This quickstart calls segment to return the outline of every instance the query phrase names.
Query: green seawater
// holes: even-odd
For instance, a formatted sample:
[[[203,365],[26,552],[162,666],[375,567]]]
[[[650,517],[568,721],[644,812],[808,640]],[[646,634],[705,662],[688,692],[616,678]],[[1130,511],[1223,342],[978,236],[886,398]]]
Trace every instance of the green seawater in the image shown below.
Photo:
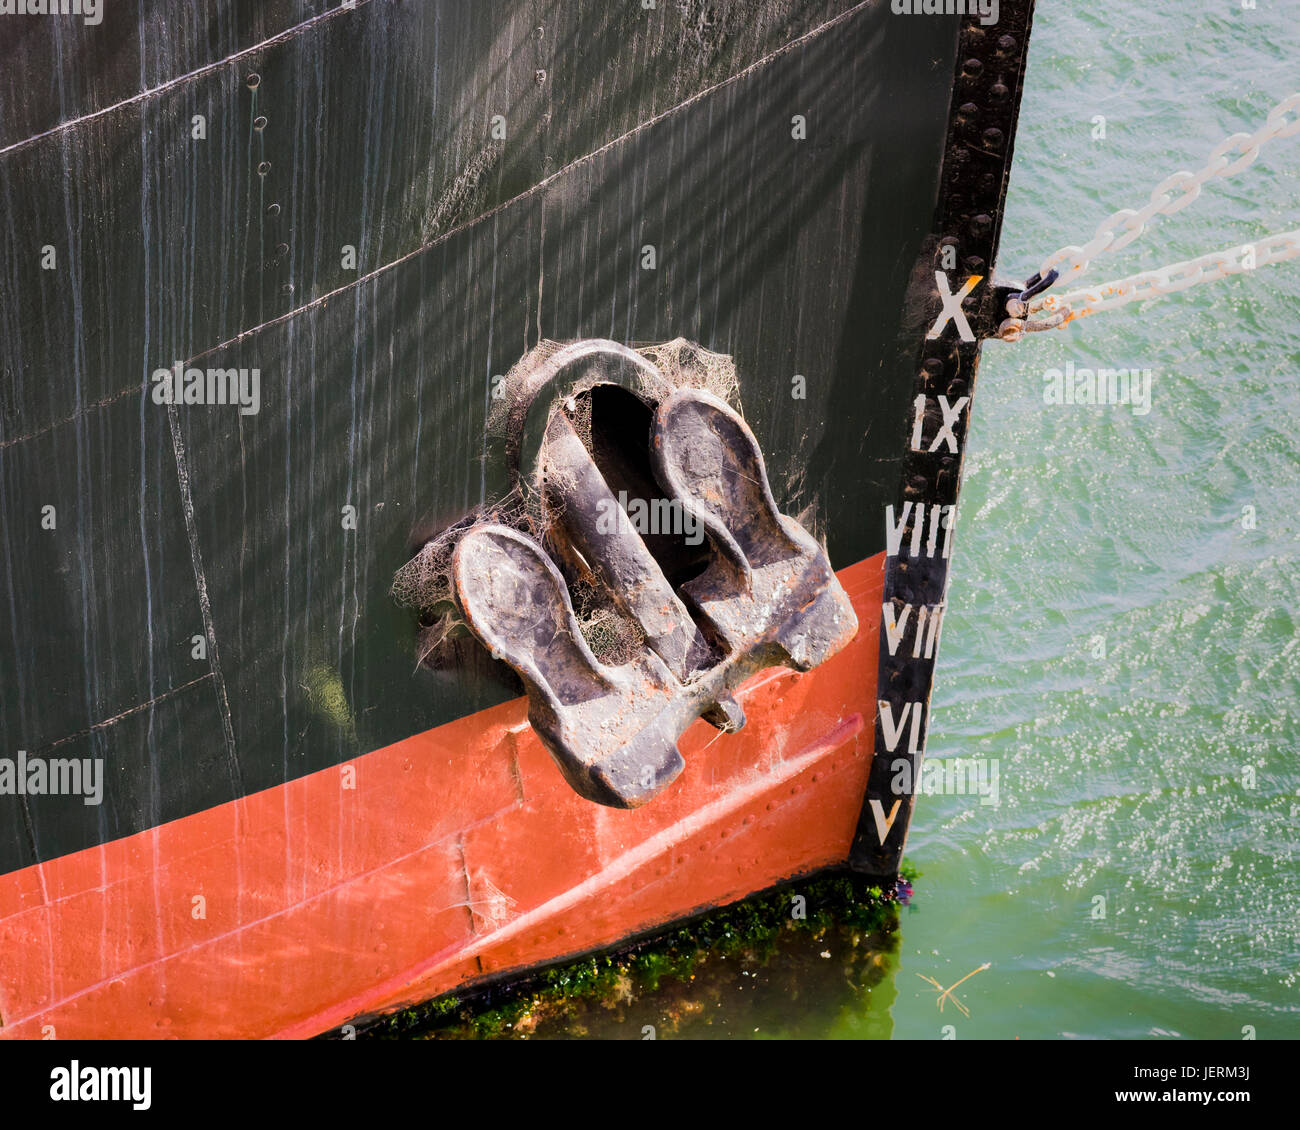
[[[904,913],[892,1035],[935,1039],[951,1023],[957,1038],[1190,1038],[1300,1038],[1300,762],[1297,758],[1297,566],[1300,561],[1300,260],[1087,318],[1061,330],[984,346],[974,405],[927,755],[998,763],[998,806],[961,796],[919,796],[907,853],[923,871],[913,913]],[[1190,2],[1186,0],[1039,2],[997,273],[1022,279],[1060,245],[1084,242],[1112,210],[1141,207],[1157,182],[1178,169],[1200,169],[1213,146],[1231,133],[1257,129],[1271,105],[1300,87],[1300,5],[1293,0]],[[1081,281],[1095,284],[1300,226],[1300,137],[1273,141],[1243,173],[1210,183],[1190,207],[1157,221],[1128,249],[1100,258]],[[1074,366],[1151,369],[1151,410],[1044,404],[1046,371]],[[939,1008],[921,973],[946,985],[987,962],[959,991],[971,1017]],[[1093,139],[1096,115],[1105,116],[1105,139]]]

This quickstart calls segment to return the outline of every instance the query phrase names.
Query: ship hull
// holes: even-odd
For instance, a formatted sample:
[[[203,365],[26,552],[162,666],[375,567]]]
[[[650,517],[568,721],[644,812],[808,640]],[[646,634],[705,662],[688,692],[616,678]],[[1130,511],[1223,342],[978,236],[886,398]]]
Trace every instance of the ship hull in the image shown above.
[[[593,805],[568,788],[528,725],[522,698],[470,715],[338,766],[129,837],[1,877],[8,1036],[38,1038],[50,1027],[62,1038],[306,1038],[354,1020],[612,945],[791,878],[843,863],[851,843],[871,761],[872,690],[860,675],[875,657],[875,633],[869,629],[824,667],[805,674],[774,668],[751,679],[738,696],[749,718],[745,729],[725,743],[701,721],[681,741],[691,772],[663,801],[629,812]],[[861,614],[878,602],[884,562],[878,557],[842,571],[841,580]],[[203,893],[203,916],[193,915],[193,892]]]
[[[971,152],[968,55],[984,60],[1010,142],[1029,7],[1010,4],[1014,50],[971,17],[895,17],[888,4],[784,0],[703,6],[398,5],[374,1],[295,18],[292,5],[224,4],[198,29],[171,3],[104,41],[79,28],[58,49],[37,24],[14,25],[0,154],[6,260],[0,453],[0,559],[9,599],[0,604],[0,737],[7,755],[100,766],[100,797],[0,788],[0,1037],[296,1037],[611,945],[848,859],[886,880],[897,870],[912,799],[887,796],[881,706],[903,687],[928,702],[933,649],[897,685],[880,610],[903,591],[884,513],[907,499],[955,500],[960,458],[917,471],[912,404],[934,375],[935,268],[956,217],[988,211],[957,265],[988,274],[1004,197],[1010,143],[981,154],[980,200],[948,197],[954,154]],[[490,412],[500,376],[538,343],[597,337],[637,346],[682,337],[735,360],[737,406],[762,447],[775,501],[823,542],[861,625],[851,644],[809,673],[770,668],[743,685],[744,729],[722,734],[697,721],[680,740],[686,770],[661,796],[632,812],[597,806],[572,792],[532,729],[512,670],[470,644],[429,659],[415,617],[391,596],[392,576],[428,538],[489,504]],[[90,69],[53,104],[30,79],[63,50]],[[188,370],[241,374],[220,402],[185,401]],[[948,329],[962,389],[972,390],[975,356]],[[994,314],[987,287],[969,313],[982,337]],[[942,602],[947,549],[924,582]]]

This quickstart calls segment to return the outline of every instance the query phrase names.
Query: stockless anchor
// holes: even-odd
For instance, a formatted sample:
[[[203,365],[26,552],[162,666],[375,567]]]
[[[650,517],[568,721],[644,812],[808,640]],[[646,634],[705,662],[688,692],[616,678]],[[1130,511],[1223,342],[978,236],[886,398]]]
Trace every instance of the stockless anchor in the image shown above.
[[[477,520],[457,526],[449,559],[449,596],[472,635],[519,675],[528,697],[528,720],[572,788],[591,801],[619,808],[636,808],[663,791],[686,767],[676,742],[697,717],[728,733],[742,728],[746,718],[733,693],[746,678],[766,667],[784,665],[805,672],[841,650],[857,633],[857,617],[818,540],[775,504],[758,442],[741,416],[718,394],[674,380],[648,358],[609,340],[584,340],[563,347],[513,371],[503,397],[499,485],[540,521],[502,521],[510,506],[486,506]],[[594,594],[632,643],[616,656],[596,654],[570,593]],[[648,502],[641,512],[677,515],[676,529],[649,528],[628,519],[628,497]],[[682,538],[682,526],[702,532],[703,537]]]

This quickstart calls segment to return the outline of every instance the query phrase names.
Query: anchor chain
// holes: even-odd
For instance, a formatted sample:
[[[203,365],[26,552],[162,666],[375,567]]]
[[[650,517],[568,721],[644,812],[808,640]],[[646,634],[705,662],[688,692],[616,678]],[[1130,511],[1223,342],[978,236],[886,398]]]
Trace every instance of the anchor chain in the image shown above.
[[[1141,209],[1122,209],[1103,220],[1090,241],[1083,245],[1067,245],[1046,258],[1038,273],[1040,278],[1062,265],[1057,282],[1064,284],[1076,280],[1101,253],[1122,250],[1141,236],[1154,215],[1174,215],[1201,196],[1202,186],[1213,179],[1230,177],[1252,165],[1264,144],[1276,138],[1287,138],[1300,134],[1300,92],[1295,92],[1268,111],[1264,124],[1254,133],[1239,132],[1228,137],[1211,151],[1206,165],[1196,173],[1184,170],[1173,173],[1152,190],[1148,203]],[[1297,111],[1297,118],[1288,122],[1287,115]],[[1232,154],[1241,154],[1235,161]]]
[[[1155,215],[1174,215],[1198,198],[1205,183],[1216,178],[1232,176],[1253,164],[1265,142],[1300,134],[1300,91],[1273,106],[1258,131],[1235,133],[1214,148],[1201,171],[1178,171],[1156,186],[1143,209],[1121,209],[1102,221],[1091,240],[1082,245],[1068,245],[1051,254],[1022,290],[1006,298],[1007,317],[998,328],[997,338],[1016,342],[1026,333],[1059,328],[1079,318],[1158,295],[1176,293],[1196,285],[1300,257],[1300,229],[1267,236],[1262,239],[1092,287],[1081,288],[1059,295],[1042,294],[1055,283],[1069,283],[1080,277],[1100,254],[1122,250],[1141,236]],[[1041,311],[1048,316],[1035,319],[1030,316]]]

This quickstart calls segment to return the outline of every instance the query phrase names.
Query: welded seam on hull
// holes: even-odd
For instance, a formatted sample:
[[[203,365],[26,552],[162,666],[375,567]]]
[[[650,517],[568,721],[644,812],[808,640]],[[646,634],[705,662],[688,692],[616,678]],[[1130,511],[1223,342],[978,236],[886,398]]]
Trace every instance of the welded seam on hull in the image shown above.
[[[241,342],[246,338],[324,304],[400,265],[466,231],[544,189],[557,179],[622,144],[642,131],[665,120],[685,108],[720,91],[782,56],[797,48],[875,4],[879,4],[881,0],[862,0],[862,2],[806,32],[797,39],[793,39],[732,75],[679,103],[634,126],[625,133],[582,155],[517,195],[445,231],[437,237],[358,278],[340,287],[251,328],[242,330],[234,336],[198,352],[182,363],[189,365],[200,359]],[[93,408],[102,408],[132,393],[139,393],[140,385],[133,385],[89,405],[78,413],[11,440],[0,440],[0,449],[12,446],[73,421]],[[541,280],[538,280],[538,295],[541,294]],[[9,151],[0,150],[0,156]]]
[[[881,0],[862,0],[862,2],[766,55],[735,74],[650,118],[594,150],[574,160],[522,192],[444,232],[434,239],[350,282],[311,301],[239,333],[233,337],[203,350],[182,362],[186,367],[202,358],[236,344],[251,336],[323,304],[424,253],[535,194],[569,172],[623,143],[648,127],[657,124],[687,107],[725,88],[758,69],[836,26]],[[141,391],[139,385],[131,385],[88,406],[79,412],[24,435],[0,441],[0,449],[20,443],[77,419],[88,411],[104,407],[127,395]],[[7,150],[0,150],[2,157]]]
[[[214,623],[198,539],[186,455],[175,405],[167,404],[168,417],[187,534],[192,564],[208,648],[208,657],[216,688],[228,758],[232,784],[236,797],[244,794],[242,775],[238,761],[228,696],[221,669]]]
[[[432,240],[338,288],[195,354],[181,363],[186,367],[209,355],[239,343],[245,339],[339,297],[355,288],[368,283],[389,270],[419,256],[545,189],[559,178],[624,143],[642,131],[727,87],[844,22],[881,0],[862,0],[862,2],[764,56],[735,74],[648,119],[589,153],[577,158],[520,193],[444,232]],[[20,443],[77,419],[87,411],[107,406],[124,396],[141,392],[140,385],[134,384],[85,408],[79,412],[24,435],[0,441],[0,449]],[[1,157],[8,150],[0,150]]]
[[[136,94],[128,98],[54,126],[42,132],[0,148],[0,156],[36,143],[41,140],[123,108],[152,98],[257,52],[290,40],[305,30],[345,12],[357,9],[371,2],[371,0],[357,0],[349,7],[339,6],[283,31],[270,38]]]
[[[125,389],[120,390],[82,407],[79,411],[54,421],[31,432],[7,439],[0,438],[0,451],[45,434],[66,424],[71,423],[93,411],[109,406],[127,395],[141,392],[140,386],[133,385]]]
[[[335,298],[418,256],[520,202],[537,194],[561,177],[631,139],[642,131],[675,115],[680,111],[726,88],[875,4],[881,0],[862,0],[862,2],[764,56],[732,75],[642,122],[592,151],[575,159],[515,196],[446,231],[434,239],[354,280],[303,305],[240,333],[191,357],[185,364],[191,363]]]
[[[126,709],[113,716],[95,723],[88,727],[57,739],[30,752],[31,756],[43,754],[69,742],[108,728],[136,713],[154,706],[214,677],[214,672],[210,672],[188,682],[168,689],[156,696]]]

